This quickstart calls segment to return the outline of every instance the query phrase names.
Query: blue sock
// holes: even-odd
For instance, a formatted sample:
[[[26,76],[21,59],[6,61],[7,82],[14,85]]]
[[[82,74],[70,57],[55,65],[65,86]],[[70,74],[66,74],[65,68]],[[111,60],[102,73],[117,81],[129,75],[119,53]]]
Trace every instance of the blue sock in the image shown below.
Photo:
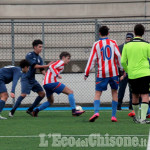
[[[76,106],[74,96],[73,94],[69,94],[68,97],[71,108],[72,109],[76,109]]]
[[[37,107],[39,111],[43,110],[48,107],[50,106],[50,102],[48,101],[46,102],[45,102],[38,107]]]
[[[20,105],[22,101],[25,97],[19,96],[13,108],[13,110],[16,110]]]
[[[100,101],[101,100],[94,100],[94,113],[99,113]]]
[[[1,100],[0,101],[0,113],[1,113],[5,105],[5,101]]]
[[[149,106],[147,113],[148,114],[150,114],[150,108]]]
[[[118,102],[117,102],[113,100],[112,101],[112,116],[116,117],[116,113]]]
[[[40,102],[44,97],[37,96],[37,97],[34,102],[29,108],[28,110],[30,111],[34,111],[33,110]]]

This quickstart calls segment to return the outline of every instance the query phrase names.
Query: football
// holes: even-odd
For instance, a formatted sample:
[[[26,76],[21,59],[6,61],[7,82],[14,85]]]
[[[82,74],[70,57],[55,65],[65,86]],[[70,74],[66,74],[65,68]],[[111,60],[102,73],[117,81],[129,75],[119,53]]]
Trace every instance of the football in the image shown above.
[[[83,111],[82,107],[78,105],[76,107],[77,112],[78,111]]]

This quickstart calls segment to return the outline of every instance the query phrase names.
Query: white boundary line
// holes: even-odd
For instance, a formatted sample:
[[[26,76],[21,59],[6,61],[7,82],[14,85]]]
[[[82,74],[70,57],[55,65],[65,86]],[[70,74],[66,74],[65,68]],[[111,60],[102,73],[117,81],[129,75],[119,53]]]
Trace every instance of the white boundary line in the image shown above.
[[[34,135],[27,135],[23,136],[0,136],[0,138],[40,138],[40,136]],[[145,137],[150,136],[150,135],[107,135],[107,136],[111,137],[115,137],[113,136],[118,137]],[[60,136],[67,137],[81,137],[96,136],[106,136],[106,135],[102,135],[100,133],[99,135],[95,134],[91,135],[90,134],[88,135],[62,135]],[[148,143],[149,149],[146,150],[150,150],[150,137],[148,141],[149,145]],[[54,134],[53,136],[55,136]]]

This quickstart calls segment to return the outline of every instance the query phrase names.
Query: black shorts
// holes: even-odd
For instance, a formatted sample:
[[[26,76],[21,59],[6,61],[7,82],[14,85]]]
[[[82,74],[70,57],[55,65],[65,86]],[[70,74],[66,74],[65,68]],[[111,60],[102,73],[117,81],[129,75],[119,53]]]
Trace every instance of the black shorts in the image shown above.
[[[150,76],[147,76],[143,77],[135,79],[130,79],[128,80],[131,88],[131,92],[135,94],[148,94],[150,91],[149,90]]]

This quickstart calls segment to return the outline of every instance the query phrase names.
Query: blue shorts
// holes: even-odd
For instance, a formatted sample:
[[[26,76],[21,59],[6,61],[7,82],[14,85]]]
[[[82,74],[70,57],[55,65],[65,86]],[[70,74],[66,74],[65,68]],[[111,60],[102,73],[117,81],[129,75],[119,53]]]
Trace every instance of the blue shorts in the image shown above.
[[[65,87],[65,85],[59,82],[54,82],[56,83],[50,83],[43,86],[46,92],[46,96],[49,97],[54,93],[61,94],[59,93],[63,93],[62,92]]]
[[[33,92],[38,92],[36,93],[43,91],[43,89],[39,83],[37,83],[39,82],[35,80],[33,83],[30,83],[28,79],[24,80],[22,80],[21,83],[21,93],[24,94],[30,94],[31,89]]]
[[[6,87],[5,82],[1,81],[0,82],[0,93],[2,93],[7,92],[7,88]]]
[[[107,89],[107,85],[109,84],[112,90],[113,89],[117,90],[118,89],[119,81],[119,77],[117,76],[113,77],[101,78],[97,78],[96,81],[96,91],[106,91]]]

